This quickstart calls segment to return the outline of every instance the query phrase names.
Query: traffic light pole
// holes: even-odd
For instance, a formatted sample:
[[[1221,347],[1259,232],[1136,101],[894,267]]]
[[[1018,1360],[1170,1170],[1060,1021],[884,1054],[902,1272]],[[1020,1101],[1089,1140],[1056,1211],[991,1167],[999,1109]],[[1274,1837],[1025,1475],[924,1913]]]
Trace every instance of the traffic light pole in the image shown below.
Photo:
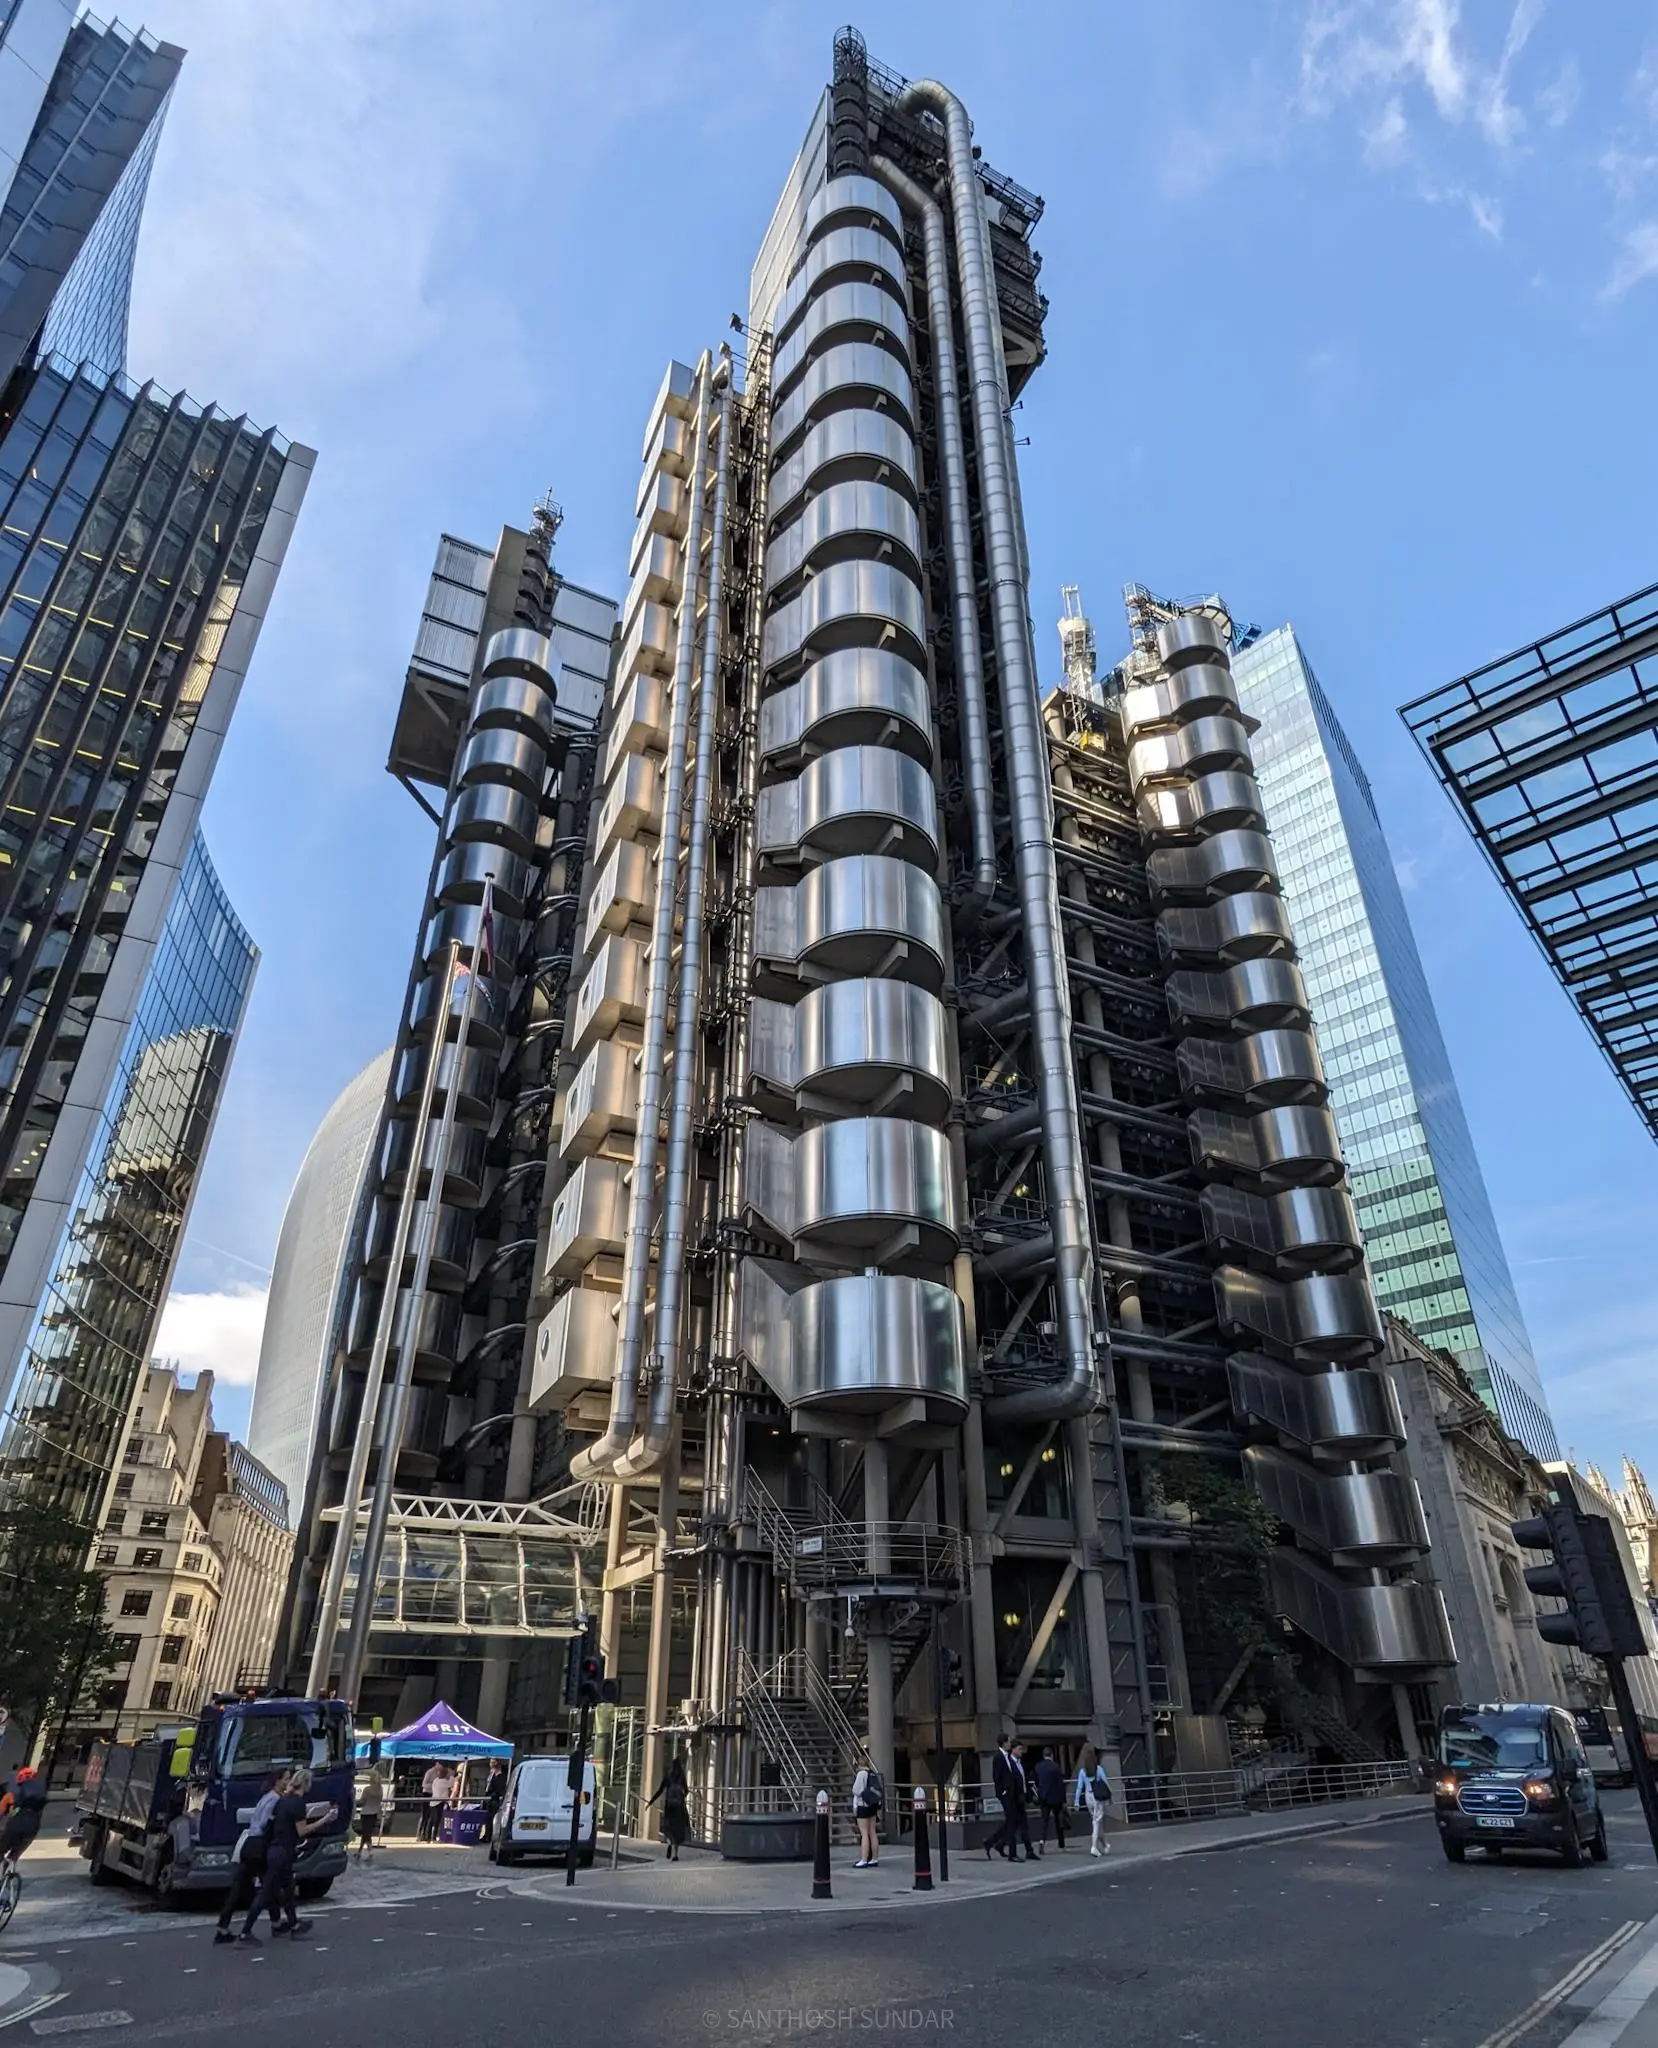
[[[934,1775],[938,1798],[938,1872],[940,1884],[949,1881],[946,1809],[947,1797],[945,1778],[946,1766],[943,1725],[944,1662],[942,1636],[942,1611],[935,1608],[932,1623],[935,1751],[933,1759]]]
[[[1658,1776],[1647,1753],[1645,1738],[1621,1657],[1608,1656],[1600,1659],[1606,1671],[1624,1735],[1632,1774],[1638,1791],[1654,1853],[1658,1857]]]
[[[571,1830],[567,1849],[566,1886],[574,1887],[576,1878],[584,1799],[586,1752],[588,1747],[591,1715],[591,1708],[584,1702],[578,1710],[577,1733],[568,1767],[572,1798]]]

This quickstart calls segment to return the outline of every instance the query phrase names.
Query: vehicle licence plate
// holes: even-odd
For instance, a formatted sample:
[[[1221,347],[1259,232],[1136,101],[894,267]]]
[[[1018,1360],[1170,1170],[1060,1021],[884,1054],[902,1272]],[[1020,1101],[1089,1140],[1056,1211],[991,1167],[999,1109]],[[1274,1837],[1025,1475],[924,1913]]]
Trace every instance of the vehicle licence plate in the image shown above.
[[[543,1831],[547,1828],[548,1824],[545,1820],[525,1820],[517,1823],[521,1831]]]
[[[1517,1823],[1514,1818],[1484,1816],[1477,1818],[1477,1825],[1482,1828],[1489,1828],[1511,1830],[1515,1829]]]

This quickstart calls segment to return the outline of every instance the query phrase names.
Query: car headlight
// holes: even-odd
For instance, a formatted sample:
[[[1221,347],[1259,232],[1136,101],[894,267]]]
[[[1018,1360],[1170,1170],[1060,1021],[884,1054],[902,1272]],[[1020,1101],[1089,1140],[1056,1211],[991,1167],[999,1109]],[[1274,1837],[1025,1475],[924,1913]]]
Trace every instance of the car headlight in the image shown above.
[[[197,1866],[210,1868],[228,1865],[230,1861],[230,1851],[223,1849],[201,1849],[196,1852],[193,1860]]]
[[[1558,1791],[1555,1785],[1546,1780],[1529,1779],[1524,1782],[1523,1790],[1528,1800],[1540,1804],[1553,1803],[1558,1797]]]
[[[1445,1775],[1436,1779],[1434,1788],[1437,1795],[1444,1797],[1454,1797],[1458,1790],[1458,1779],[1452,1775]]]

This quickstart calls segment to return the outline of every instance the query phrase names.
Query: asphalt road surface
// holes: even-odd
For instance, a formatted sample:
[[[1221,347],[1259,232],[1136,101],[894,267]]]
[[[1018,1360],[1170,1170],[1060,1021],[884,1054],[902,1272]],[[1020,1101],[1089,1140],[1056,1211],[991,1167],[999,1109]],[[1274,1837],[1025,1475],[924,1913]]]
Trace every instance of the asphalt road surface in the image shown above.
[[[17,2019],[13,2037],[148,2042],[249,2039],[261,2048],[527,2048],[527,2044],[704,2044],[825,2034],[1092,2048],[1477,2048],[1621,1927],[1658,1915],[1658,1871],[1631,1795],[1611,1795],[1612,1864],[1575,1870],[1519,1854],[1447,1865],[1425,1812],[1402,1823],[1098,1874],[998,1900],[925,1901],[859,1914],[732,1917],[618,1910],[548,1883],[531,1898],[486,1890],[396,1907],[317,1910],[310,1939],[243,1950],[213,1947],[210,1913],[31,1952],[57,1974],[60,1998],[41,2019]],[[1544,2012],[1516,2048],[1554,2048],[1581,2014]]]

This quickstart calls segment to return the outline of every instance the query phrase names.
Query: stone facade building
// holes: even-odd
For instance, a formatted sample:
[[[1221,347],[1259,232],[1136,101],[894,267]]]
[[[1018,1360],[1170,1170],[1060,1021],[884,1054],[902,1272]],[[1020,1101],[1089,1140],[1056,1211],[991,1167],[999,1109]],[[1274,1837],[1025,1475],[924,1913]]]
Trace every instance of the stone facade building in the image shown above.
[[[181,1387],[175,1368],[153,1362],[145,1372],[104,1517],[96,1562],[106,1575],[105,1617],[116,1638],[120,1661],[98,1690],[96,1723],[77,1730],[83,1742],[96,1735],[142,1736],[192,1713],[202,1697],[207,1653],[222,1593],[225,1568],[192,1501],[211,1428],[212,1373],[203,1371],[192,1388]]]
[[[1577,1707],[1604,1704],[1605,1686],[1599,1665],[1574,1651],[1549,1645],[1536,1633],[1537,1604],[1524,1582],[1524,1569],[1545,1560],[1515,1543],[1511,1524],[1536,1513],[1551,1492],[1571,1492],[1587,1512],[1606,1514],[1622,1537],[1625,1523],[1602,1485],[1563,1462],[1542,1463],[1506,1430],[1455,1358],[1424,1344],[1406,1324],[1388,1315],[1386,1361],[1406,1424],[1406,1445],[1400,1456],[1419,1487],[1432,1547],[1428,1566],[1445,1599],[1457,1660],[1453,1671],[1417,1701],[1420,1732],[1426,1737],[1433,1710],[1451,1700],[1533,1699]],[[1650,1659],[1632,1661],[1628,1669],[1637,1704],[1645,1712],[1658,1713],[1658,1686]],[[1633,1590],[1641,1594],[1633,1551],[1620,1543]]]
[[[193,1495],[193,1507],[223,1568],[217,1617],[209,1644],[202,1692],[241,1691],[267,1682],[271,1649],[294,1540],[289,1524],[288,1495],[280,1480],[242,1444],[215,1430],[208,1436]]]

